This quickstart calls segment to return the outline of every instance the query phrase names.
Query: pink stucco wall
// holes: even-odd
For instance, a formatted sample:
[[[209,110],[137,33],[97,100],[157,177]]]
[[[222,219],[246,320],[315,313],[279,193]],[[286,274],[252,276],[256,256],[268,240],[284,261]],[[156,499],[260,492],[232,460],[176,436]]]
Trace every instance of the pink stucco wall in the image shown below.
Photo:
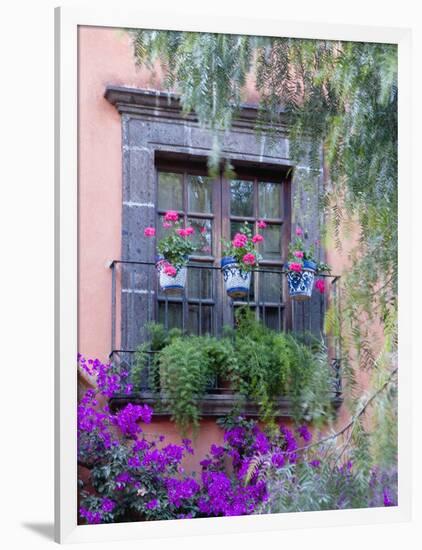
[[[110,350],[111,340],[110,332],[111,320],[111,273],[107,262],[121,257],[121,204],[122,176],[121,153],[121,120],[118,111],[104,99],[103,94],[107,84],[147,87],[154,81],[147,72],[137,70],[134,65],[128,36],[119,30],[93,27],[80,27],[79,32],[79,139],[78,155],[79,187],[79,322],[78,330],[79,351],[88,357],[97,357],[105,361]]]

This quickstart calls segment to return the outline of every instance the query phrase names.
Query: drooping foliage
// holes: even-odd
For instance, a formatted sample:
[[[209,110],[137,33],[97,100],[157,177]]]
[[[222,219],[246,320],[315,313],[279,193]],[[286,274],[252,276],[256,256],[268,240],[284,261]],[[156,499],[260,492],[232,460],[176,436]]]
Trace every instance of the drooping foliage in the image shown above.
[[[379,293],[383,307],[390,305],[396,293],[397,283],[397,49],[394,45],[242,36],[216,34],[137,30],[133,32],[134,53],[137,63],[150,65],[159,60],[167,76],[164,85],[179,92],[184,112],[195,111],[201,125],[214,131],[216,142],[221,138],[221,131],[228,130],[245,94],[245,84],[250,74],[260,95],[260,126],[265,125],[265,131],[275,131],[281,112],[287,121],[292,148],[291,153],[295,161],[307,160],[312,171],[320,173],[322,148],[330,182],[323,191],[322,202],[334,216],[333,222],[338,231],[343,215],[355,216],[360,226],[359,268],[365,272],[365,285],[359,284],[355,292],[364,294],[358,301],[367,305],[369,294],[379,288],[380,276],[385,286]]]
[[[225,328],[225,336],[219,339],[210,336],[184,335],[179,331],[166,332],[162,325],[149,324],[150,343],[144,343],[138,348],[132,378],[136,391],[144,373],[148,368],[151,385],[157,396],[157,406],[161,404],[171,412],[172,418],[183,431],[198,427],[201,416],[201,400],[217,380],[229,386],[239,398],[231,415],[237,415],[248,397],[258,405],[261,420],[270,425],[274,425],[275,420],[280,414],[280,397],[289,399],[291,414],[295,422],[310,421],[321,424],[332,419],[335,375],[329,364],[325,344],[309,334],[295,336],[270,329],[257,320],[248,307],[236,310],[236,330]]]
[[[170,89],[176,89],[181,96],[181,102],[184,112],[188,113],[194,111],[201,125],[208,127],[214,132],[214,149],[210,164],[211,169],[215,169],[218,165],[221,153],[218,132],[230,129],[234,113],[239,108],[242,98],[242,92],[251,64],[255,39],[245,36],[202,33],[186,33],[174,31],[141,31],[137,30],[133,32],[134,57],[139,65],[146,64],[151,67],[158,57],[164,70],[166,86]]]
[[[388,379],[396,361],[397,336],[397,49],[395,45],[383,44],[193,33],[132,30],[135,60],[140,64],[160,63],[166,76],[165,85],[181,94],[181,103],[185,112],[194,111],[201,125],[210,129],[214,136],[214,147],[210,160],[211,170],[221,161],[221,142],[224,132],[229,129],[242,100],[246,98],[246,82],[254,83],[259,96],[259,113],[256,126],[258,138],[263,131],[276,141],[281,116],[289,133],[291,155],[296,164],[294,184],[305,189],[315,188],[308,184],[320,176],[323,167],[324,184],[319,199],[325,222],[325,246],[335,248],[350,260],[350,270],[342,277],[341,316],[329,309],[326,320],[326,330],[342,336],[343,381],[352,415],[359,411],[365,396],[360,395],[356,375],[358,369],[368,371],[375,390]],[[396,391],[380,393],[375,406],[371,439],[359,416],[347,441],[352,444],[364,467],[370,452],[395,460]],[[314,213],[295,210],[293,215],[305,218]],[[390,432],[391,437],[379,436]]]

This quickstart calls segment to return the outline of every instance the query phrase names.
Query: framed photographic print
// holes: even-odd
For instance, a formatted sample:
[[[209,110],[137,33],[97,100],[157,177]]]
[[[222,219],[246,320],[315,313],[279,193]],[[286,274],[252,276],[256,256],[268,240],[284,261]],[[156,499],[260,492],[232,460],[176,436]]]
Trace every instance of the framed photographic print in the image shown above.
[[[95,541],[407,520],[410,512],[410,374],[408,305],[410,292],[401,282],[400,260],[411,252],[401,235],[409,232],[409,30],[321,25],[278,21],[183,17],[171,14],[59,8],[56,12],[57,211],[56,486],[56,539],[60,542]]]

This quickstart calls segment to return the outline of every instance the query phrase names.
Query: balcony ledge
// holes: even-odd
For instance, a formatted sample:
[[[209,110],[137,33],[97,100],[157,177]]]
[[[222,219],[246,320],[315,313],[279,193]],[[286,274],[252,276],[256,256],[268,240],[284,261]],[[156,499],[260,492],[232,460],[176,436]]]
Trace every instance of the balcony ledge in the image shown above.
[[[246,416],[251,417],[259,417],[259,408],[255,401],[248,399],[243,399],[237,394],[230,392],[223,393],[210,393],[205,395],[201,402],[201,412],[203,417],[217,417],[229,414],[237,404],[241,413]],[[111,410],[114,412],[124,407],[129,403],[136,404],[146,404],[154,408],[158,402],[160,405],[160,410],[154,413],[154,417],[168,417],[172,415],[166,407],[166,399],[165,395],[158,395],[148,391],[127,394],[116,394],[111,398],[109,402]],[[276,417],[291,417],[291,399],[282,397],[277,402],[278,409]],[[337,393],[332,396],[331,401],[334,409],[337,411],[343,402],[342,394]]]

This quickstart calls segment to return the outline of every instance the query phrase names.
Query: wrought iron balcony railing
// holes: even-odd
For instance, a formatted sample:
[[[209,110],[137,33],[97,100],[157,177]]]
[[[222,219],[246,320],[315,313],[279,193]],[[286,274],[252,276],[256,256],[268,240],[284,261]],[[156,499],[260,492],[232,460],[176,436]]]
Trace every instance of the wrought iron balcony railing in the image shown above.
[[[324,317],[328,304],[339,311],[340,295],[338,291],[339,276],[324,275],[326,289],[324,293],[314,291],[311,299],[301,302],[290,299],[288,295],[286,271],[277,266],[267,265],[254,269],[249,293],[245,298],[233,300],[225,292],[220,268],[210,263],[199,261],[189,263],[186,288],[181,295],[170,295],[160,290],[155,262],[114,260],[111,264],[111,348],[110,357],[113,363],[131,372],[137,347],[148,340],[148,323],[153,321],[161,323],[167,330],[176,327],[187,333],[220,336],[224,326],[235,326],[235,308],[246,305],[252,309],[263,323],[274,330],[291,332],[302,335],[304,340],[312,334],[320,339],[324,339],[335,376],[333,391],[334,400],[341,401],[340,352],[340,338],[324,334]],[[203,404],[203,414],[222,414],[235,398],[227,387],[221,387],[216,380]],[[150,392],[148,372],[144,372],[141,392],[131,397],[132,401],[152,402],[154,398]],[[288,413],[288,404],[286,400],[280,399],[280,410]],[[111,405],[118,406],[125,397],[116,395]],[[251,403],[249,413],[254,414],[254,407]]]

